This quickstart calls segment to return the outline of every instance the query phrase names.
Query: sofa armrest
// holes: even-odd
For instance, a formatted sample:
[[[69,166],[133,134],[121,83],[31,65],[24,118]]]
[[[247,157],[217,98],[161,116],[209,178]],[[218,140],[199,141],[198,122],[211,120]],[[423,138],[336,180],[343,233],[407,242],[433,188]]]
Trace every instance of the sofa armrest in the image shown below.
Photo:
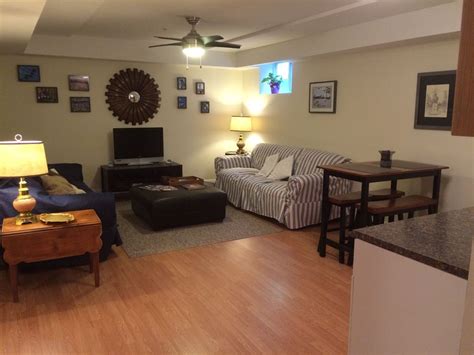
[[[216,176],[222,169],[239,168],[251,168],[251,159],[249,155],[231,155],[227,156],[215,157],[215,170]]]
[[[323,181],[323,173],[316,173],[318,174],[296,175],[290,177],[288,183],[288,197],[290,201],[301,203],[318,201],[322,199]],[[341,194],[349,192],[352,186],[352,182],[345,179],[330,177],[329,191],[329,195]]]

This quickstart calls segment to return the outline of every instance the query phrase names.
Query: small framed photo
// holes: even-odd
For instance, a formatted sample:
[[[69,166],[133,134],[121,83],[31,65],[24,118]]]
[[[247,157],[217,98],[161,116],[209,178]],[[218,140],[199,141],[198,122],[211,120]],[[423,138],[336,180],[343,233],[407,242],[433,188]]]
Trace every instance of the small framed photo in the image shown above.
[[[90,97],[70,97],[70,108],[71,112],[91,112],[91,110]]]
[[[201,101],[200,104],[200,112],[203,113],[210,113],[210,102],[208,101]]]
[[[187,97],[185,96],[178,96],[177,101],[177,108],[180,109],[186,109],[187,107]]]
[[[40,67],[37,65],[18,65],[17,67],[18,77],[18,81],[23,82],[40,82]]]
[[[89,91],[89,76],[81,75],[69,75],[68,78],[69,86],[69,90],[72,91]]]
[[[195,91],[197,95],[204,95],[205,93],[205,83],[203,82],[196,82],[195,85]]]
[[[325,81],[323,82],[313,82],[309,84],[309,113],[336,113],[337,86],[337,81]]]
[[[58,91],[57,87],[36,87],[36,97],[37,103],[58,103]]]
[[[186,77],[177,77],[177,90],[186,90],[187,88],[187,86]]]
[[[453,112],[456,77],[456,71],[444,71],[440,72],[418,73],[415,115],[415,120],[414,129],[444,130],[451,130]]]

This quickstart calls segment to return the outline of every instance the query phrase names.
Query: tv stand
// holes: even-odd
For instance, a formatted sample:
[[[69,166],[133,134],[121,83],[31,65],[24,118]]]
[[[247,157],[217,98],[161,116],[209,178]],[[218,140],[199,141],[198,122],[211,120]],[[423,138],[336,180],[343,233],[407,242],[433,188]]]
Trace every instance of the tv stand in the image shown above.
[[[115,166],[105,165],[101,165],[101,170],[102,192],[111,192],[119,194],[126,194],[133,185],[142,183],[147,184],[160,184],[162,176],[169,176],[182,177],[182,165],[178,163],[166,161],[164,162],[154,163],[143,165],[113,165]]]
[[[158,164],[160,163],[146,162],[131,162],[126,165],[131,166],[138,166],[149,165]]]

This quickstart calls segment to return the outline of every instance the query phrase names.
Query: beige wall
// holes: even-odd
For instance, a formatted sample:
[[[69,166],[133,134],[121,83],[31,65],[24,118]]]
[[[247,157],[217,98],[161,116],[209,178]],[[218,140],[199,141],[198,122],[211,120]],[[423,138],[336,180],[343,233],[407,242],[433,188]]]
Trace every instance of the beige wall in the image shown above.
[[[446,131],[414,130],[413,126],[417,73],[453,69],[457,66],[458,40],[449,40],[425,44],[373,50],[358,53],[324,56],[294,64],[293,91],[291,95],[258,95],[258,71],[254,69],[244,71],[210,68],[185,70],[183,65],[171,65],[33,56],[0,56],[0,140],[9,139],[17,132],[23,133],[25,138],[45,140],[49,162],[77,161],[84,165],[86,180],[96,188],[100,186],[98,167],[112,159],[111,132],[113,127],[127,127],[112,116],[105,103],[104,91],[109,79],[116,71],[129,67],[137,67],[150,73],[158,82],[162,91],[162,106],[157,116],[146,125],[165,127],[165,157],[184,163],[184,173],[213,178],[213,157],[235,148],[236,134],[228,131],[230,115],[240,113],[242,99],[245,112],[253,115],[255,132],[248,136],[247,145],[250,149],[258,141],[274,142],[318,148],[343,154],[359,161],[379,158],[377,151],[382,148],[396,150],[395,158],[447,165],[451,168],[444,173],[442,191],[442,208],[446,210],[474,205],[474,138],[453,137]],[[308,114],[308,82],[338,79],[337,114]],[[60,104],[36,104],[34,96],[35,83],[19,83],[16,78],[16,64],[41,64],[42,86],[58,86]],[[91,91],[87,93],[69,92],[67,86],[67,74],[86,74],[91,76]],[[188,77],[188,110],[176,110],[176,97],[181,93],[175,89],[175,78],[181,75]],[[69,113],[69,96],[91,96],[92,113]],[[400,186],[410,193],[430,191],[430,181],[415,180]],[[206,81],[206,95],[202,98],[194,94],[192,84],[197,78]],[[209,99],[211,103],[211,115],[199,114],[200,99]]]
[[[474,138],[454,137],[448,131],[417,130],[413,129],[417,77],[416,73],[457,69],[458,40],[450,40],[425,44],[367,51],[359,53],[332,55],[294,63],[293,91],[291,95],[258,96],[258,70],[244,71],[244,94],[248,112],[258,114],[258,108],[266,106],[254,121],[257,130],[265,141],[312,147],[340,153],[358,161],[375,160],[379,159],[378,149],[389,149],[397,151],[394,158],[451,166],[444,174],[442,189],[442,209],[453,209],[474,205]],[[308,85],[310,81],[338,80],[337,114],[308,114]],[[431,188],[430,181],[418,181],[400,185],[409,192],[427,192]]]
[[[25,139],[40,139],[45,141],[48,162],[79,162],[83,164],[87,183],[92,183],[94,188],[100,188],[100,177],[99,166],[108,163],[113,156],[111,136],[112,127],[129,127],[112,116],[105,102],[105,92],[108,81],[114,73],[122,69],[136,67],[150,73],[160,86],[162,94],[161,108],[156,116],[142,127],[164,126],[165,138],[165,157],[182,163],[184,167],[184,174],[196,175],[208,178],[213,176],[213,158],[235,147],[236,135],[228,130],[231,115],[241,113],[242,72],[238,70],[207,68],[193,68],[186,70],[184,65],[166,65],[143,63],[33,56],[0,56],[0,140],[12,139],[15,133],[22,133]],[[16,64],[38,64],[41,68],[41,83],[26,83],[17,81]],[[59,90],[59,104],[40,104],[35,101],[35,86],[57,86]],[[73,92],[68,90],[67,74],[90,75],[90,92]],[[69,96],[91,96],[92,113],[70,113]],[[193,82],[199,79],[206,83],[206,96],[195,95]],[[176,76],[187,76],[188,91],[176,91]],[[188,97],[188,110],[178,110],[176,106],[177,95],[184,95]],[[200,114],[199,109],[200,100],[210,100],[211,114]]]

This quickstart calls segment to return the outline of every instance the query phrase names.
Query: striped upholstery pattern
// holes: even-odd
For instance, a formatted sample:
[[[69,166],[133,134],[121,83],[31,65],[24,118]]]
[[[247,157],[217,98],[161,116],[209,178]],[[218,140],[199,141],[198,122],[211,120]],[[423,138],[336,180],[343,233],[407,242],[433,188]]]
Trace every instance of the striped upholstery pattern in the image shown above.
[[[260,170],[262,168],[267,157],[279,153],[279,161],[289,156],[293,155],[296,162],[298,156],[302,150],[301,148],[280,145],[274,144],[269,144],[263,143],[257,145],[252,152],[251,157],[251,166]]]
[[[217,177],[216,186],[227,193],[229,202],[235,206],[267,217],[273,218],[285,225],[290,229],[296,229],[321,222],[322,172],[316,166],[326,164],[335,164],[349,161],[349,159],[336,154],[310,149],[285,146],[273,144],[260,144],[253,151],[251,157],[232,156],[228,157],[216,158],[215,164]],[[280,160],[291,155],[295,156],[294,174],[286,181],[272,181],[265,177],[256,175],[259,170],[264,164],[265,158],[278,152]],[[331,178],[330,183],[330,194],[336,194],[349,192],[352,184],[347,180]],[[330,218],[336,218],[340,212],[334,208]],[[245,158],[240,160],[234,158]]]
[[[317,224],[321,222],[321,209],[323,174],[318,172],[317,174],[297,175],[290,177],[288,184],[288,197],[289,199],[287,215],[287,225],[291,225],[290,229],[300,228],[312,224]],[[350,191],[352,186],[351,181],[342,179],[330,177],[330,182],[329,195],[343,194]],[[339,209],[334,207],[331,211],[331,219],[339,217]]]
[[[322,173],[322,171],[316,167],[319,165],[330,165],[348,162],[351,159],[349,159],[337,154],[305,148],[301,152],[298,158],[295,162],[295,166],[294,173],[296,175],[311,174],[316,173]]]
[[[214,163],[216,175],[223,169],[238,168],[242,167],[243,168],[251,168],[251,160],[250,156],[246,155],[230,155],[228,156],[223,156],[215,158],[215,162]]]

